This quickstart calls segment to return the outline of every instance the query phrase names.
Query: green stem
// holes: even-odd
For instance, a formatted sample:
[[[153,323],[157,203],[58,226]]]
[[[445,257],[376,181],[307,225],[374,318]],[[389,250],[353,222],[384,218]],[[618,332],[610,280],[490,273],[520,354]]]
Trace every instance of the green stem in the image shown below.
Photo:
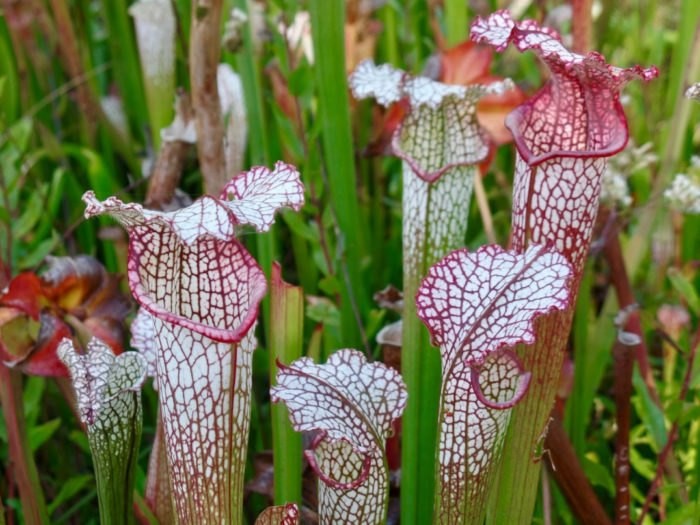
[[[24,416],[22,400],[22,377],[20,371],[12,370],[0,363],[0,401],[6,425],[9,449],[10,465],[13,470],[13,476],[18,487],[24,518],[26,525],[49,525],[49,518],[40,481],[39,476],[29,444]]]
[[[344,345],[355,346],[365,343],[361,323],[361,316],[368,308],[369,302],[361,272],[365,244],[363,234],[364,230],[359,210],[353,142],[351,130],[345,65],[344,36],[345,2],[338,0],[311,0],[309,7],[311,16],[314,51],[316,59],[315,69],[318,88],[318,104],[327,184],[338,227],[338,244],[341,250],[339,274],[342,288],[341,325]]]
[[[128,410],[119,413],[119,420],[107,424],[99,423],[88,426],[87,432],[93,459],[99,503],[100,521],[102,525],[131,525],[133,521],[133,506],[134,478],[142,428],[140,391],[122,393],[124,406],[128,405]]]
[[[270,325],[274,327],[270,341],[270,381],[274,382],[277,372],[277,361],[288,364],[302,356],[303,334],[303,290],[282,281],[280,264],[275,263],[272,270],[271,289],[271,312]],[[301,507],[302,463],[302,447],[301,434],[293,430],[285,405],[275,403],[271,406],[274,471],[274,505],[283,505],[287,503],[295,503]]]
[[[409,394],[407,406],[403,416],[402,449],[401,522],[412,524],[431,523],[434,501],[440,498],[435,489],[435,471],[441,377],[441,361],[439,352],[431,346],[427,330],[417,317],[415,299],[418,289],[430,266],[455,249],[463,245],[466,232],[468,215],[463,205],[470,202],[475,168],[466,165],[446,172],[437,182],[428,183],[419,178],[405,162],[403,168],[403,237],[404,305],[402,345],[402,372]]]
[[[388,3],[380,9],[380,17],[383,29],[381,33],[381,44],[384,56],[384,62],[389,63],[396,67],[400,67],[400,63],[399,40],[397,28],[397,14],[395,9],[391,3]]]
[[[537,339],[535,345],[526,347],[519,345],[518,352],[525,370],[531,371],[532,377],[527,395],[513,410],[505,438],[501,463],[491,496],[487,521],[491,523],[528,524],[532,522],[542,458],[545,453],[544,442],[558,386],[564,355],[564,348],[574,312],[572,308],[566,311],[553,313],[536,321]]]

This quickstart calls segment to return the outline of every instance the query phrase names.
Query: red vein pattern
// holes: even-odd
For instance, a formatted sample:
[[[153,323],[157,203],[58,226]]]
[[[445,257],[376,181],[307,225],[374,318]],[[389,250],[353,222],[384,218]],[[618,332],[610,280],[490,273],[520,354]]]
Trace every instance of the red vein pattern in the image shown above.
[[[362,352],[344,348],[334,353],[325,365],[316,365],[308,358],[298,359],[289,366],[279,365],[277,385],[271,388],[271,401],[286,403],[295,431],[317,432],[311,451],[307,451],[307,457],[323,482],[319,484],[319,502],[320,524],[348,523],[381,524],[386,518],[388,495],[388,473],[384,455],[385,438],[391,433],[392,423],[403,411],[407,398],[405,386],[398,373],[380,363],[368,363]]]
[[[138,353],[128,352],[116,356],[110,348],[95,337],[88,343],[87,354],[78,354],[75,349],[71,340],[66,338],[60,342],[57,352],[59,357],[69,369],[76,394],[78,408],[81,420],[89,427],[98,428],[104,431],[112,431],[127,418],[133,417],[136,410],[133,398],[129,393],[139,393],[146,376],[146,363]]]
[[[264,274],[256,262],[235,237],[238,225],[249,223],[261,232],[269,228],[275,203],[298,209],[304,202],[298,172],[290,166],[279,162],[273,171],[257,168],[237,176],[227,187],[224,195],[238,198],[228,201],[205,196],[186,208],[170,213],[145,210],[138,204],[125,204],[113,197],[101,203],[88,191],[83,198],[87,203],[86,217],[107,212],[129,231],[128,279],[132,293],[143,308],[151,314],[157,349],[156,376],[175,506],[180,524],[213,524],[239,522],[242,508],[243,480],[249,421],[252,353],[256,345],[252,329],[257,319],[258,305],[267,290]]]
[[[388,65],[375,66],[371,61],[365,61],[358,66],[348,80],[355,98],[375,97],[382,106],[403,101],[407,103],[409,111],[392,135],[392,152],[402,160],[403,179],[402,218],[403,278],[404,297],[413,298],[429,266],[451,251],[463,246],[468,224],[468,210],[478,163],[489,154],[488,134],[479,126],[475,104],[483,97],[492,94],[501,94],[513,86],[510,80],[483,85],[459,86],[445,84],[421,77],[413,77]],[[406,431],[402,452],[408,480],[427,476],[422,471],[430,471],[432,464],[419,466],[417,461],[410,464],[418,455],[418,447],[434,447],[433,428],[418,429],[428,421],[434,421],[437,414],[437,389],[430,384],[439,371],[439,365],[427,343],[416,316],[414,301],[406,301],[402,336],[404,357],[402,369],[412,396],[404,420]],[[416,507],[424,504],[413,485],[405,484],[406,501],[416,501]]]
[[[259,515],[255,522],[255,525],[297,525],[299,518],[299,512],[296,504],[291,503],[283,505],[268,507]]]
[[[525,392],[527,377],[514,353],[508,349],[519,343],[530,344],[535,341],[534,318],[552,311],[565,309],[569,304],[568,283],[572,269],[561,254],[540,246],[533,246],[522,254],[505,251],[500,246],[484,246],[472,254],[463,249],[453,252],[431,268],[419,289],[416,299],[418,315],[428,328],[434,344],[440,347],[443,371],[441,399],[438,486],[436,517],[439,523],[477,522],[481,519],[493,464],[498,455],[507,425],[510,408]]]
[[[443,84],[424,77],[414,77],[387,64],[377,66],[369,60],[361,63],[350,76],[349,83],[355,97],[359,99],[373,97],[381,104],[386,106],[404,99],[408,100],[410,110],[401,124],[395,131],[392,141],[393,153],[407,163],[415,174],[426,182],[434,182],[451,169],[459,166],[473,165],[483,160],[488,154],[488,137],[478,124],[476,117],[476,104],[483,96],[503,93],[513,86],[509,80],[483,85],[460,86]]]
[[[575,301],[597,213],[602,176],[608,157],[622,151],[628,140],[627,123],[620,100],[620,90],[632,79],[651,80],[659,74],[655,67],[618,68],[607,64],[603,56],[595,52],[580,56],[565,49],[557,33],[532,21],[514,22],[507,11],[499,11],[486,18],[477,18],[472,27],[472,40],[503,50],[512,42],[519,51],[533,50],[550,70],[551,76],[542,89],[507,117],[506,124],[513,134],[517,150],[511,241],[512,248],[521,252],[533,243],[551,245],[563,254],[572,266],[571,305]],[[572,321],[573,309],[569,308],[563,312],[550,316],[540,324],[539,336],[534,350],[519,349],[525,368],[533,372],[530,393],[513,412],[511,430],[504,453],[496,494],[518,499],[517,505],[494,499],[495,519],[511,523],[530,520],[540,467],[531,460],[545,429],[558,384],[566,342]]]

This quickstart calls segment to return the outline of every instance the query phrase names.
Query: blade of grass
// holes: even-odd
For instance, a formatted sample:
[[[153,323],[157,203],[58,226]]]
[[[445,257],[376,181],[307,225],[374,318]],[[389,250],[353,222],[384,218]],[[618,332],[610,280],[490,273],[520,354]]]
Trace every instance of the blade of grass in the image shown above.
[[[147,111],[133,29],[131,22],[127,13],[127,2],[123,0],[102,0],[102,8],[106,15],[103,19],[107,26],[107,30],[110,37],[107,39],[112,57],[113,79],[119,89],[119,93],[124,102],[124,109],[131,121],[138,123],[139,137],[147,122],[146,117]]]
[[[399,40],[397,26],[397,19],[398,15],[394,6],[390,1],[379,10],[379,18],[381,19],[383,29],[380,36],[380,44],[383,58],[382,63],[389,63],[397,67],[401,67],[400,53],[399,48]]]
[[[332,208],[336,215],[341,256],[341,267],[338,272],[342,280],[341,329],[343,344],[347,346],[365,345],[361,325],[361,314],[367,311],[368,299],[361,273],[364,242],[363,234],[364,230],[358,202],[354,153],[350,122],[344,51],[344,35],[345,3],[340,0],[311,0],[309,7],[311,16],[313,41],[316,64],[316,77],[318,88],[318,111],[322,126],[321,136],[324,162]]]
[[[455,46],[467,38],[467,30],[469,26],[468,21],[468,2],[464,0],[444,0],[444,20],[447,42],[450,47]]]
[[[280,264],[275,263],[272,268],[271,289],[271,312],[270,323],[275,329],[271,331],[270,350],[270,382],[273,383],[277,373],[277,362],[288,364],[302,356],[303,334],[303,289],[288,284],[282,280]],[[301,507],[302,451],[301,434],[293,430],[285,406],[281,404],[271,404],[274,472],[274,504],[279,505],[293,502]]]

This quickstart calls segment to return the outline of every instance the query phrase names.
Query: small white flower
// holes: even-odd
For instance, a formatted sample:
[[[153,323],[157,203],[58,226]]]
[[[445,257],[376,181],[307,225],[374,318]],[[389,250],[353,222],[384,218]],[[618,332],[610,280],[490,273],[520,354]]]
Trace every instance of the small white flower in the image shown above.
[[[664,192],[664,196],[667,200],[671,208],[682,213],[695,214],[700,214],[700,181],[685,174],[677,174],[669,188]]]
[[[626,179],[623,174],[618,171],[611,166],[603,172],[601,187],[601,202],[612,208],[626,209],[632,204],[632,199],[630,195]]]

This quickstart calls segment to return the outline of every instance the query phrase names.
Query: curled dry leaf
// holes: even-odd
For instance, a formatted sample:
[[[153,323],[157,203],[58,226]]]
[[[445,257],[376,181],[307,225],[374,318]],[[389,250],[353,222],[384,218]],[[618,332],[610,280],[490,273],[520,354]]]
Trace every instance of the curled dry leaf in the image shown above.
[[[530,375],[524,371],[519,358],[511,349],[519,343],[530,344],[535,340],[534,319],[551,311],[566,309],[569,304],[568,282],[573,271],[562,255],[541,246],[532,246],[523,254],[505,251],[498,246],[485,246],[471,253],[464,249],[454,252],[432,267],[420,288],[416,297],[418,314],[429,329],[434,344],[440,347],[443,369],[440,420],[438,488],[436,507],[438,523],[478,522],[482,517],[491,474],[503,440],[511,407],[525,395]]]
[[[119,278],[107,272],[97,260],[89,256],[49,257],[47,270],[39,276],[28,271],[15,277],[0,297],[0,360],[7,366],[18,367],[28,374],[48,376],[66,376],[68,372],[56,355],[57,346],[63,338],[76,336],[86,342],[92,336],[97,337],[112,348],[115,353],[121,353],[123,349],[123,321],[129,309],[129,300],[119,291]]]
[[[317,433],[311,448],[305,455],[323,483],[319,484],[319,507],[321,524],[346,522],[374,524],[382,523],[385,518],[388,493],[388,475],[384,455],[385,438],[390,434],[393,421],[401,415],[406,403],[406,389],[398,373],[379,363],[368,363],[362,353],[345,348],[334,353],[325,365],[316,365],[308,358],[302,358],[287,366],[279,364],[277,383],[271,390],[271,399],[275,402],[284,402],[289,410],[293,426],[296,430]]]
[[[128,279],[131,291],[144,310],[151,314],[152,327],[145,324],[147,331],[153,329],[156,345],[156,381],[160,395],[162,419],[176,510],[180,524],[234,522],[240,519],[250,404],[252,352],[256,346],[253,331],[259,303],[266,291],[265,277],[259,266],[235,236],[242,224],[251,224],[260,232],[270,227],[277,206],[299,209],[303,202],[303,191],[298,172],[291,166],[279,162],[273,170],[257,168],[237,176],[226,187],[220,200],[206,195],[186,208],[173,212],[148,211],[138,204],[125,204],[113,197],[101,202],[89,191],[82,198],[87,202],[86,217],[109,213],[129,231]]]

